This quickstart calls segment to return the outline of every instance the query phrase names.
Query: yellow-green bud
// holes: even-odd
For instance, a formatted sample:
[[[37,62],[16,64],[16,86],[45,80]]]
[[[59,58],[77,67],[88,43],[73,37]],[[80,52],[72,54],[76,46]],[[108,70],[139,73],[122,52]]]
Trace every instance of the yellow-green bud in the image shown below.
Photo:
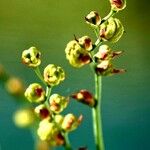
[[[49,100],[50,106],[50,110],[54,112],[55,113],[59,113],[63,111],[67,106],[68,102],[68,98],[62,96],[58,94],[55,94],[51,95],[51,96]]]
[[[13,120],[16,126],[23,128],[28,127],[34,123],[35,117],[33,111],[30,109],[26,108],[24,109],[20,109],[15,112],[13,116]]]
[[[112,10],[117,11],[123,10],[126,6],[126,0],[109,0],[111,5]]]
[[[102,24],[101,23],[100,30],[100,36],[103,41],[109,41],[114,43],[118,41],[120,39],[124,32],[124,28],[122,24],[119,19],[115,18],[111,18],[113,17],[110,18],[105,22]]]
[[[44,70],[44,79],[47,84],[51,86],[56,86],[57,85],[65,79],[65,73],[63,69],[59,66],[57,66],[53,64],[49,64]]]
[[[37,115],[42,119],[49,118],[50,120],[50,113],[45,104],[41,104],[34,109],[36,110],[34,110]]]
[[[82,42],[81,44],[82,39],[81,41],[81,37],[80,40],[81,45],[79,44],[79,41],[75,40],[70,41],[67,45],[65,50],[66,56],[66,57],[71,65],[78,68],[90,63],[91,62],[91,58],[90,55],[86,49],[84,47],[86,46],[81,47],[83,46],[81,46],[82,44],[84,45]]]
[[[56,125],[54,125],[56,124],[48,121],[50,120],[45,119],[41,121],[39,125],[39,127],[37,131],[38,135],[39,136],[41,140],[45,141],[49,141],[55,137],[58,133],[58,129]]]
[[[41,85],[37,83],[32,83],[34,84],[30,84],[28,88],[26,89],[25,94],[24,94],[27,99],[31,102],[39,103],[45,100],[45,92]]]
[[[24,90],[24,86],[22,82],[19,78],[13,77],[9,78],[6,82],[5,87],[6,85],[6,89],[10,94],[18,96],[23,95]]]
[[[62,124],[64,117],[62,115],[58,114],[56,115],[55,115],[54,119],[57,124],[60,125]]]
[[[40,65],[41,63],[41,59],[40,58],[41,54],[40,51],[37,50],[36,47],[32,47],[27,50],[24,50],[22,53],[22,62],[28,66],[31,67],[36,67]]]
[[[77,118],[72,114],[67,114],[64,118],[64,119],[61,126],[63,130],[67,131],[68,132],[75,130],[79,125],[81,123],[83,116],[82,118],[82,114],[79,118]]]
[[[101,21],[101,17],[99,16],[98,12],[94,11],[91,11],[85,18],[87,24],[91,25],[92,27],[96,27],[100,25]]]

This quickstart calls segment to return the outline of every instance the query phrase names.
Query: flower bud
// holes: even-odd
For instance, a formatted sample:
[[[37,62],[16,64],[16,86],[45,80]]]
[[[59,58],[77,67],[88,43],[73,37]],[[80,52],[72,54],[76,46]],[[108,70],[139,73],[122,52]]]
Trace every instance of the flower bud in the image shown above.
[[[37,115],[42,119],[50,118],[50,113],[45,104],[41,104],[34,109],[36,110],[34,110]]]
[[[126,6],[126,0],[109,0],[111,4],[112,10],[117,11],[123,10]]]
[[[104,61],[100,61],[102,62],[97,65],[95,70],[98,75],[106,76],[111,74],[113,67],[112,69],[112,65],[111,65],[109,60],[102,60]]]
[[[84,36],[80,38],[79,37],[78,41],[81,47],[83,47],[85,50],[90,51],[93,49],[92,41],[88,36]]]
[[[59,66],[57,66],[53,64],[49,64],[44,70],[44,79],[47,84],[51,86],[56,86],[57,85],[65,79],[65,73],[63,69]]]
[[[66,47],[65,51],[66,55],[66,57],[71,65],[74,67],[77,67],[78,68],[90,63],[91,61],[91,57],[87,50],[84,48],[88,48],[86,47],[90,48],[91,46],[90,47],[91,43],[90,45],[91,42],[84,42],[86,41],[80,38],[80,42],[81,44],[80,46],[79,41],[75,40],[69,42]]]
[[[13,77],[9,78],[6,82],[5,87],[6,85],[6,90],[11,94],[17,96],[19,96],[23,94],[24,90],[24,86],[22,82],[19,78]]]
[[[102,60],[105,60],[109,57],[111,50],[108,45],[101,45],[99,48],[98,52],[94,55],[94,57],[97,63],[98,62]]]
[[[26,89],[25,94],[24,94],[27,99],[31,102],[39,103],[45,100],[45,92],[41,85],[37,83],[32,83],[34,84],[30,84],[28,88]]]
[[[40,65],[41,63],[41,62],[40,58],[41,54],[36,48],[37,47],[32,47],[27,50],[24,50],[22,53],[22,62],[28,66],[31,67],[36,67]]]
[[[58,114],[57,113],[54,117],[54,121],[58,124],[61,125],[63,121],[64,117],[62,115]]]
[[[15,112],[13,116],[13,120],[16,126],[23,128],[31,126],[34,122],[35,118],[34,114],[32,110],[28,108],[24,108],[26,109],[20,109]]]
[[[58,129],[56,125],[54,125],[56,124],[48,121],[50,120],[45,119],[41,121],[39,125],[39,127],[37,131],[38,135],[39,136],[41,140],[45,141],[49,141],[55,137],[58,133]]]
[[[63,111],[67,106],[68,102],[68,98],[66,98],[57,94],[53,94],[53,96],[52,94],[49,100],[50,106],[50,110],[54,112],[55,113],[59,113]]]
[[[115,74],[127,72],[123,69],[114,69],[112,65],[109,60],[102,60],[104,61],[100,61],[102,62],[100,63],[96,66],[95,70],[98,75],[107,76]]]
[[[105,22],[102,24],[101,23],[100,30],[100,36],[103,41],[109,41],[114,43],[118,41],[120,39],[124,32],[124,28],[122,24],[119,19],[115,18],[111,18],[113,17],[110,18]]]
[[[78,118],[77,118],[72,114],[67,114],[64,118],[63,123],[62,121],[62,126],[61,126],[63,130],[67,131],[68,132],[75,130],[79,125],[81,122],[83,118],[82,115]]]
[[[87,24],[91,25],[92,27],[96,27],[100,25],[101,21],[101,17],[99,16],[98,12],[94,11],[91,11],[85,18]]]
[[[53,146],[60,146],[64,144],[65,142],[65,140],[62,134],[60,132],[57,134],[56,135],[53,139],[50,140],[50,145]]]
[[[94,97],[93,96],[89,91],[85,90],[81,90],[78,92],[73,94],[71,97],[75,99],[80,102],[92,107],[94,107],[95,103]]]

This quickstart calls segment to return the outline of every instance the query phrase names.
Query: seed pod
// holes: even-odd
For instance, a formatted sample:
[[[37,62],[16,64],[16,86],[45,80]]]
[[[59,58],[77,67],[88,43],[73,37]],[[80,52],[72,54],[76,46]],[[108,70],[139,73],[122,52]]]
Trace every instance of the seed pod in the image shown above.
[[[41,85],[37,83],[32,83],[34,84],[30,84],[28,88],[26,89],[25,94],[24,94],[27,99],[31,102],[39,103],[45,100],[45,92]]]
[[[27,50],[24,50],[22,53],[22,62],[28,66],[31,67],[36,67],[40,65],[41,63],[41,59],[40,58],[41,54],[39,50],[36,49],[36,47],[32,47]]]
[[[49,64],[44,70],[44,79],[46,83],[50,86],[56,86],[57,85],[65,79],[65,73],[63,69],[59,66],[57,66],[53,64]]]

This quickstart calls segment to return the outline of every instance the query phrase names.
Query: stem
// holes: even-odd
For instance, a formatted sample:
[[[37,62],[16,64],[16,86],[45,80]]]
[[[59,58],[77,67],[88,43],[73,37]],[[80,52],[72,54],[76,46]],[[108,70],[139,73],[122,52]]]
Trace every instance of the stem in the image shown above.
[[[65,142],[64,146],[65,150],[72,150],[71,145],[69,140],[68,133],[66,133],[64,134]]]
[[[34,70],[39,79],[44,83],[42,84],[45,84],[46,86],[46,84],[40,71],[39,67],[36,67]]]
[[[102,150],[106,149],[104,147],[103,135],[102,126],[101,109],[101,102],[102,92],[101,94],[102,86],[102,77],[97,75],[96,73],[95,76],[95,99],[97,102],[96,108],[95,106],[92,110],[93,112],[93,126],[95,141],[96,146],[96,150]]]
[[[102,19],[101,24],[108,20],[111,16],[112,18],[116,12],[117,11],[115,11],[111,9],[109,13],[106,17]]]
[[[48,86],[46,88],[46,99],[45,104],[49,110],[49,99],[51,94],[52,88]]]

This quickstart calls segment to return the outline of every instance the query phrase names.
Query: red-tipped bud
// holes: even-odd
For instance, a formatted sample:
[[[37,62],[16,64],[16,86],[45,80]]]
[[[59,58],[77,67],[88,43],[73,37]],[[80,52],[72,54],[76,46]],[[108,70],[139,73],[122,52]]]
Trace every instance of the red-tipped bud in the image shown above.
[[[73,94],[70,96],[80,102],[92,107],[94,107],[95,103],[95,100],[93,96],[89,91],[85,90],[80,90],[80,91]]]

